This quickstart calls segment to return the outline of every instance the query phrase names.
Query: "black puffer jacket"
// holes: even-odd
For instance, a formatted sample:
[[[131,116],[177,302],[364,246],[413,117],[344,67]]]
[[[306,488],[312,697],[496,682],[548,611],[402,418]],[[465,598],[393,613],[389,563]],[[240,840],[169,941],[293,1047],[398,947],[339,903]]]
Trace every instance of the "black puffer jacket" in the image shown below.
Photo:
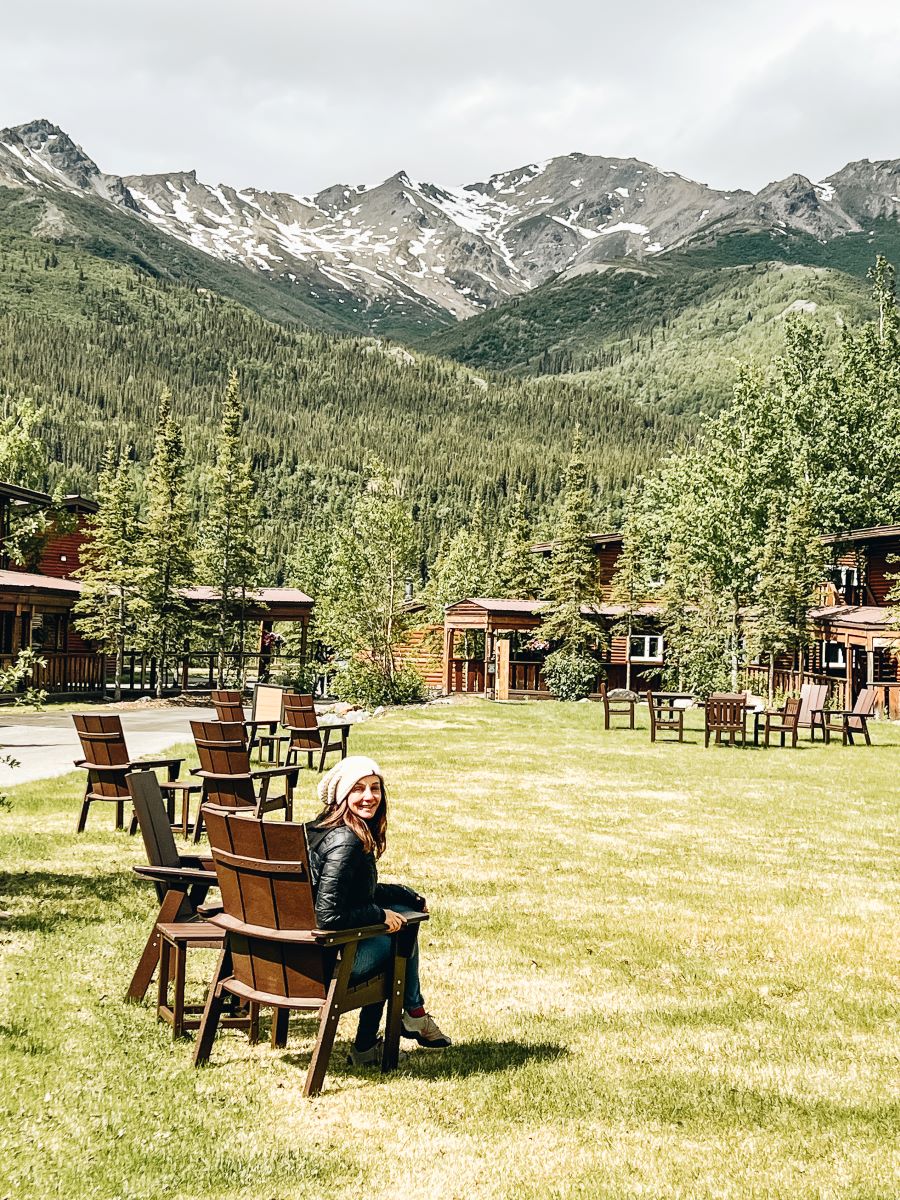
[[[310,868],[315,899],[317,923],[322,929],[343,929],[382,923],[384,919],[384,908],[399,904],[418,910],[424,909],[425,898],[402,884],[378,884],[375,854],[366,852],[356,834],[347,825],[323,830],[314,823],[307,826]]]

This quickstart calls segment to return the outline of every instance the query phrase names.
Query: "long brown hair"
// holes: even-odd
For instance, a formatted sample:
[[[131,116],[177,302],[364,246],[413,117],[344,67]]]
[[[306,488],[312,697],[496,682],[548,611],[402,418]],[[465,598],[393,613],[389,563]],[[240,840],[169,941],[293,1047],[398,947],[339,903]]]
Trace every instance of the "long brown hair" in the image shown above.
[[[349,794],[333,808],[325,809],[313,824],[320,829],[330,829],[345,825],[352,830],[361,842],[366,853],[374,853],[377,860],[384,853],[386,845],[387,805],[386,786],[381,782],[381,802],[374,817],[367,821],[362,819],[349,809]]]

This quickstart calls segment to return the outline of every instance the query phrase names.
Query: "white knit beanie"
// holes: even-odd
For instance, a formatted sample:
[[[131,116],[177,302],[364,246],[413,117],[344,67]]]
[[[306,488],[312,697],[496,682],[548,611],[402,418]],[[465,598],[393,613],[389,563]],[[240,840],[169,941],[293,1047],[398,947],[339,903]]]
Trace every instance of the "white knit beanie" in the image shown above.
[[[377,775],[384,786],[384,781],[381,769],[373,759],[360,755],[343,758],[318,783],[318,798],[325,808],[336,808],[346,797],[358,781],[369,775]]]

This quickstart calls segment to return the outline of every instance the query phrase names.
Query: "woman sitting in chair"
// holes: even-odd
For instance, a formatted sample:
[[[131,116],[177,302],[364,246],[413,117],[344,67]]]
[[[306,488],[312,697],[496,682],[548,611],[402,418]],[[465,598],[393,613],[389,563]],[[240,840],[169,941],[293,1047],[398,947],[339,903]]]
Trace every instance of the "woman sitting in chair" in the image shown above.
[[[307,828],[310,866],[315,897],[317,923],[324,929],[341,929],[385,923],[392,934],[404,925],[404,912],[428,912],[425,898],[402,884],[378,884],[376,862],[386,847],[387,801],[382,772],[376,762],[364,756],[349,756],[337,764],[319,783],[318,792],[324,810]],[[452,1044],[425,1010],[419,983],[418,946],[408,960],[401,1035],[428,1048],[443,1048]],[[356,1066],[380,1062],[381,1048],[378,1030],[383,1005],[377,1004],[362,1008],[354,1046],[349,1061]],[[392,950],[392,940],[387,934],[363,940],[358,945],[350,982],[358,982],[384,970]]]

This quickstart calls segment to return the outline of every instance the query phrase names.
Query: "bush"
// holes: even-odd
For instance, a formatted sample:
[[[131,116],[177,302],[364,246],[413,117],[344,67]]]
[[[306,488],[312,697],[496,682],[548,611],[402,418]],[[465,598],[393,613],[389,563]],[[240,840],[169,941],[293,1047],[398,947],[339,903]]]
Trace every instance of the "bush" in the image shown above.
[[[273,683],[288,690],[310,694],[314,693],[319,676],[322,672],[323,668],[322,664],[314,662],[285,664],[273,672],[272,679]]]
[[[413,666],[402,666],[390,679],[376,666],[370,662],[355,660],[350,662],[336,674],[332,682],[332,690],[339,699],[368,708],[394,704],[420,703],[426,699],[425,683]]]
[[[588,697],[593,691],[599,668],[596,660],[591,655],[575,653],[564,650],[558,650],[546,657],[543,673],[550,691],[559,700],[575,701]]]

